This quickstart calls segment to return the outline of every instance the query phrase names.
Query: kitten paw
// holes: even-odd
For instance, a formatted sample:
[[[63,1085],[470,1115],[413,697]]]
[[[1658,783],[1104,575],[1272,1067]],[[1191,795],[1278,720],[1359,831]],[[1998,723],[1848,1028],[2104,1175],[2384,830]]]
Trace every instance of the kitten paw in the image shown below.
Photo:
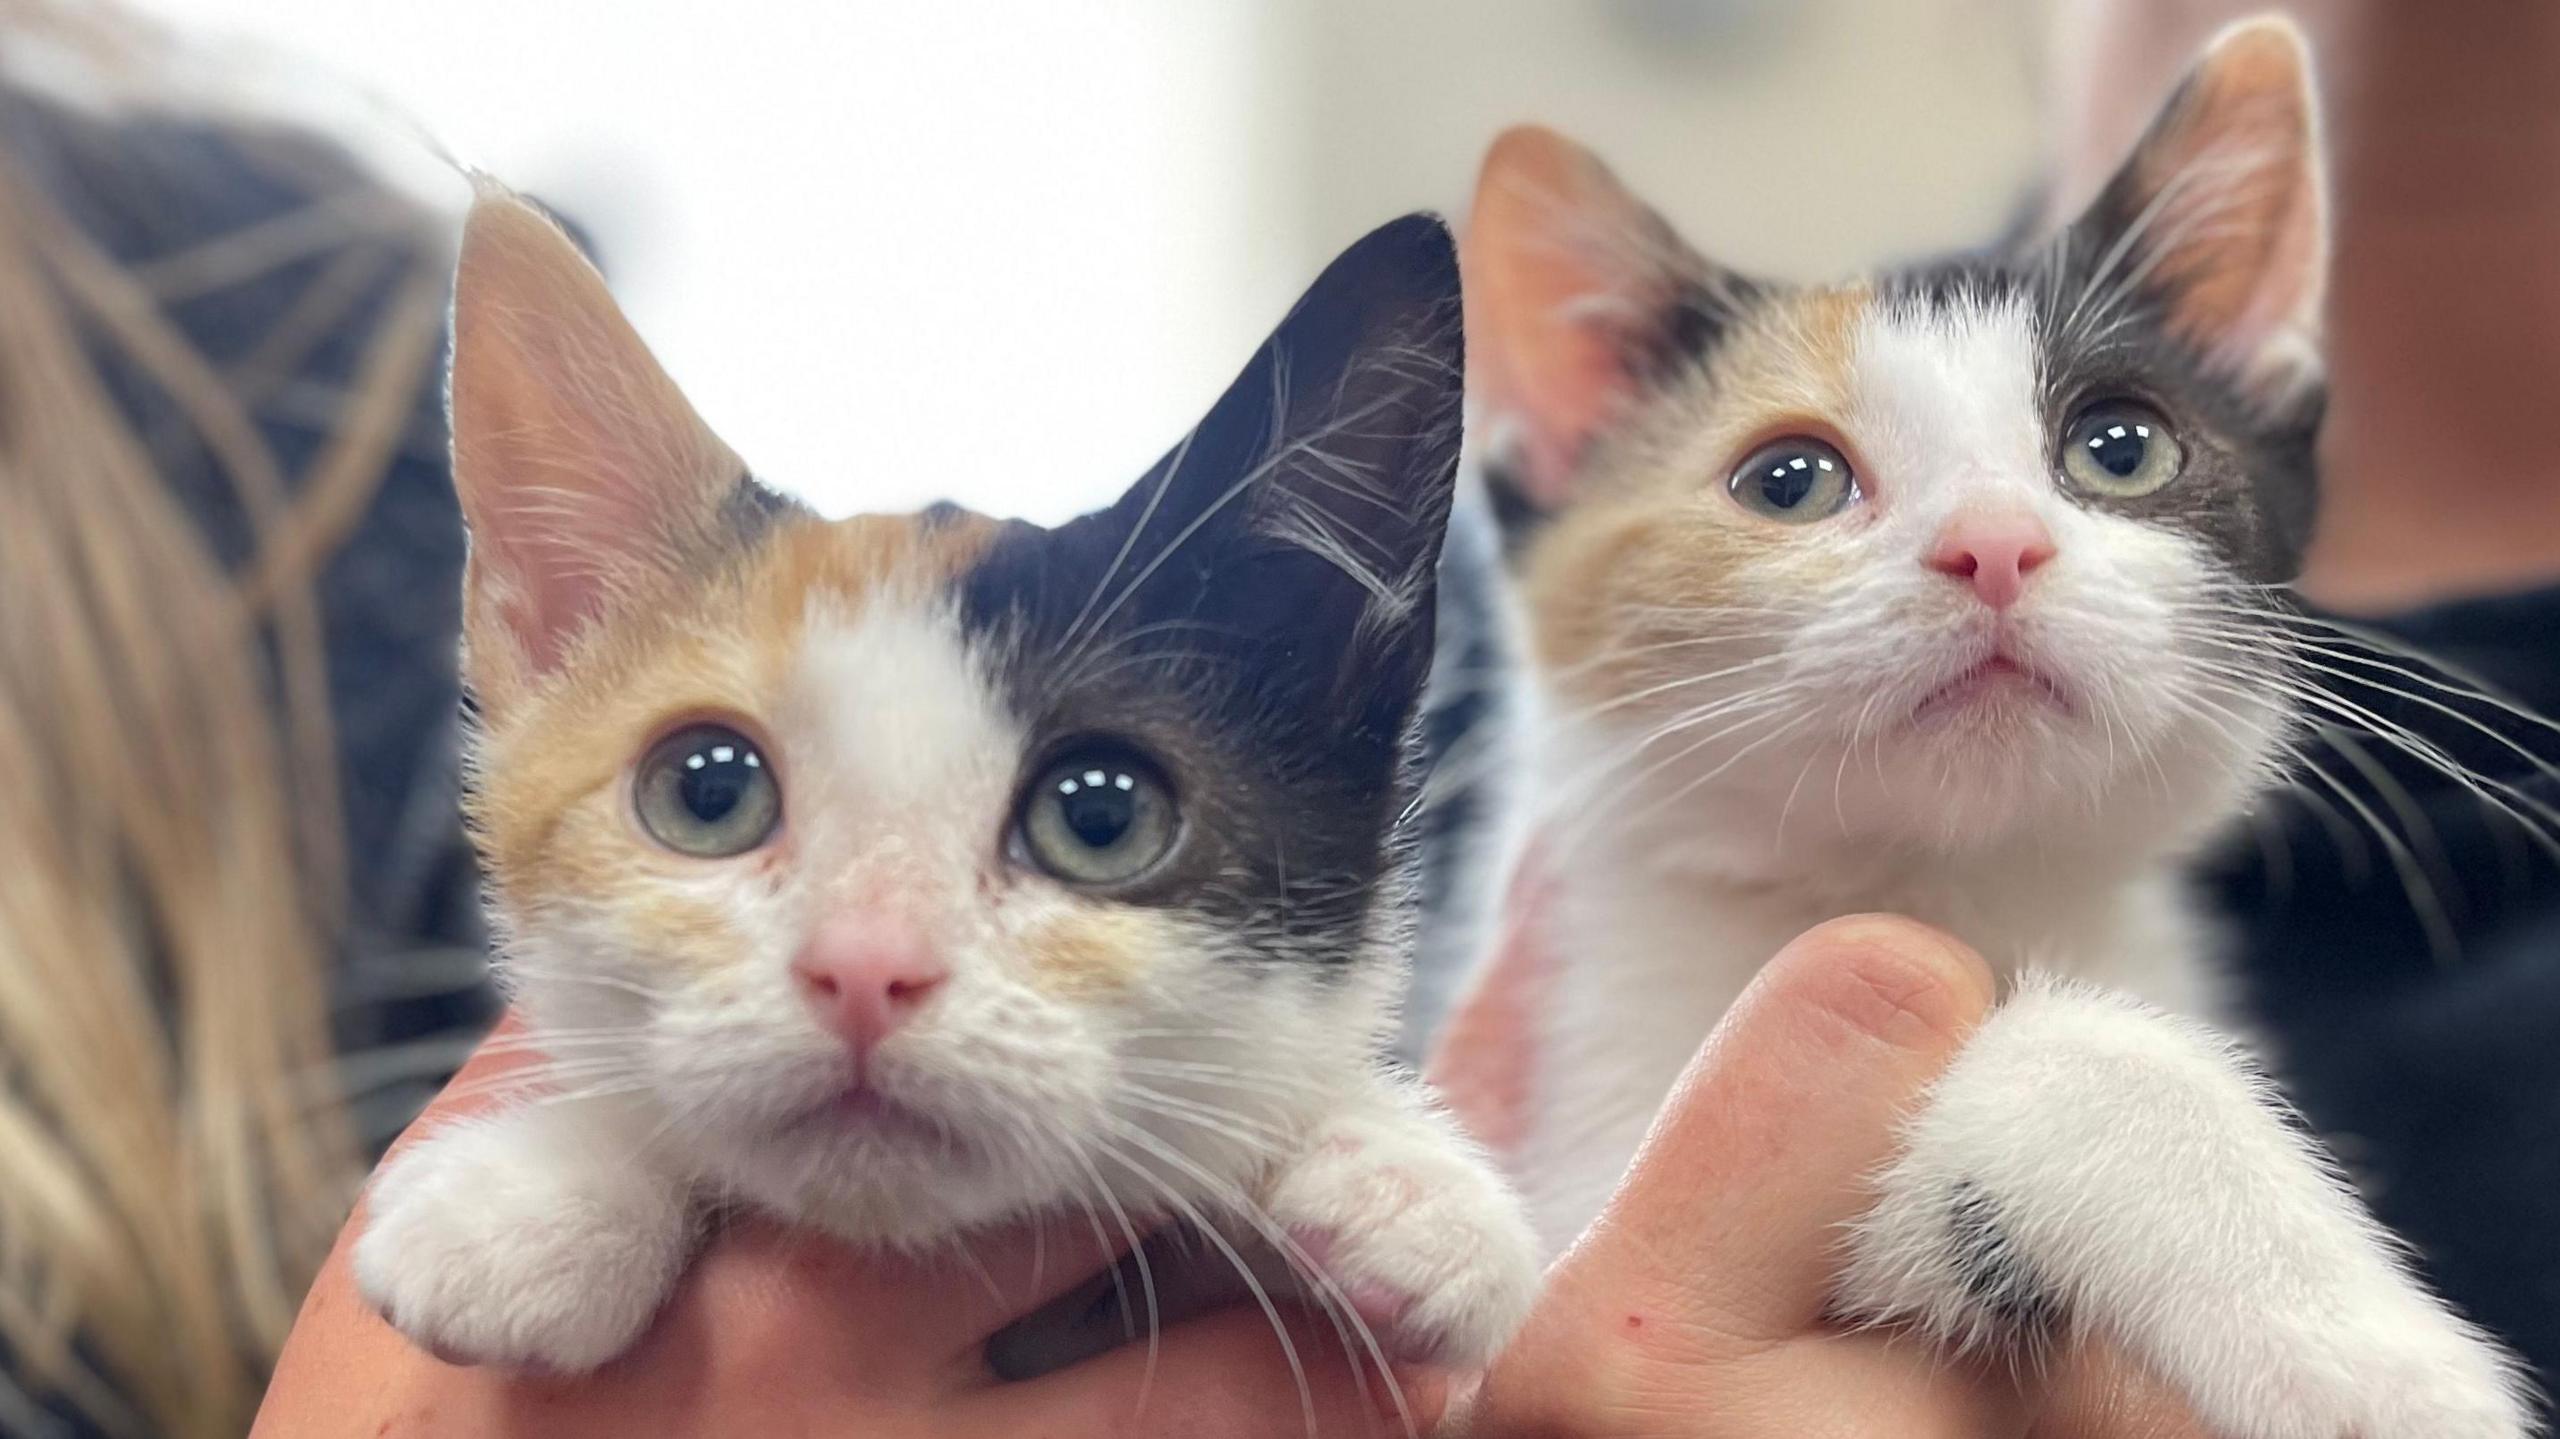
[[[2227,1439],[2520,1439],[2535,1431],[2516,1367],[2493,1341],[2431,1295],[2323,1155],[2291,1124],[2280,1096],[2228,1040],[2119,996],[2029,977],[1968,1043],[1905,1129],[1905,1151],[1878,1176],[1878,1202],[1854,1229],[1838,1298],[1844,1314],[1909,1324],[1960,1347],[1995,1345],[2067,1324],[2102,1334],[2189,1402],[2209,1432]]]
[[[1472,1146],[1425,1114],[1343,1117],[1324,1126],[1269,1196],[1268,1210],[1393,1360],[1475,1369],[1489,1362],[1525,1319],[1542,1277],[1534,1240],[1520,1203]]]
[[[589,1372],[625,1351],[647,1327],[683,1266],[690,1240],[688,1212],[676,1187],[608,1152],[609,1139],[536,1109],[451,1124],[400,1152],[372,1182],[365,1228],[351,1254],[357,1286],[364,1299],[414,1343],[450,1363],[498,1365],[566,1374]]]
[[[2246,1406],[2254,1423],[2234,1431],[2253,1439],[2353,1439],[2392,1434],[2422,1434],[2449,1439],[2524,1439],[2538,1432],[2514,1369],[2487,1339],[2468,1325],[2440,1313],[2423,1316],[2396,1314],[2341,1316],[2296,1340],[2289,1365],[2264,1379]]]

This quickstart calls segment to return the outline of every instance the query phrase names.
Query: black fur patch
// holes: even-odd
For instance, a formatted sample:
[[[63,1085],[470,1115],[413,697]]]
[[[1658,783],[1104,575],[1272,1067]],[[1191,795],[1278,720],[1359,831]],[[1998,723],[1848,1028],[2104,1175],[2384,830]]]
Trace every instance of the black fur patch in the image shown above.
[[[2125,283],[2141,258],[2117,247],[2130,216],[2114,213],[2106,200],[2054,241],[2020,251],[1973,253],[1891,273],[1879,288],[1881,302],[1939,311],[2008,303],[2024,305],[2034,326],[2039,360],[2039,402],[2058,478],[2062,432],[2081,411],[2104,399],[2136,400],[2157,409],[2175,429],[2186,453],[2185,469],[2170,485],[2138,498],[2098,497],[2061,490],[2078,504],[2179,530],[2206,545],[2237,577],[2256,584],[2287,581],[2297,575],[2317,509],[2315,448],[2324,397],[2316,385],[2271,406],[2255,402],[2243,385],[2169,330],[2169,296],[2145,283]]]
[[[1023,762],[1033,772],[1065,745],[1096,736],[1135,747],[1159,763],[1176,789],[1186,834],[1170,862],[1117,898],[1207,913],[1268,960],[1345,961],[1405,859],[1395,840],[1411,791],[1412,732],[1434,637],[1433,577],[1451,499],[1459,436],[1463,363],[1454,249],[1438,220],[1416,215],[1372,233],[1329,267],[1199,426],[1114,506],[1054,529],[1010,523],[960,586],[965,621],[1001,659],[1001,683],[1036,740]]]
[[[938,501],[919,510],[917,517],[922,526],[929,531],[946,528],[955,521],[969,516],[971,512],[962,506],[950,501]]]
[[[1972,1182],[1958,1182],[1949,1203],[1950,1237],[1969,1297],[1992,1317],[1999,1332],[2029,1341],[2054,1331],[2062,1316],[2057,1300],[2020,1255],[2001,1225],[1997,1202]]]
[[[1725,272],[1714,285],[1693,280],[1682,285],[1651,327],[1640,336],[1630,362],[1630,373],[1646,386],[1657,386],[1705,365],[1736,326],[1768,294],[1765,285]]]
[[[721,502],[719,517],[722,530],[742,542],[751,542],[762,537],[783,519],[808,515],[808,510],[799,501],[779,491],[769,488],[750,475],[742,476]]]

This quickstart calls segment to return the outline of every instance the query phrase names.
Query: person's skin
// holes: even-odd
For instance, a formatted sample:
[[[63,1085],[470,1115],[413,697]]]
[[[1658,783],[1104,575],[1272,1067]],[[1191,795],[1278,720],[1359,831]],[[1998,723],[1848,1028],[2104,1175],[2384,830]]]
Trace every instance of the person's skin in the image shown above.
[[[1111,1260],[1083,1218],[976,1241],[967,1261],[929,1264],[857,1253],[813,1235],[748,1220],[725,1227],[692,1267],[678,1296],[633,1352],[593,1376],[571,1381],[449,1365],[413,1347],[367,1307],[354,1288],[348,1252],[365,1219],[360,1204],[303,1304],[252,1432],[256,1439],[470,1435],[477,1439],[727,1435],[963,1439],[1040,1434],[1055,1439],[1235,1439],[1305,1430],[1295,1382],[1261,1312],[1232,1309],[1168,1331],[1150,1376],[1144,1346],[1133,1346],[1039,1381],[999,1385],[980,1357],[990,1335],[1100,1272]],[[1293,1344],[1309,1365],[1321,1434],[1402,1433],[1382,1389],[1351,1371],[1327,1327],[1299,1326]],[[400,1142],[451,1118],[530,1090],[503,1077],[531,1063],[503,1026]],[[1422,1380],[1408,1401],[1437,1411],[1438,1386]]]
[[[2165,1439],[2194,1434],[2169,1404],[2114,1366],[2075,1350],[2054,1358],[2031,1394],[2012,1385],[2009,1365],[1955,1366],[1908,1337],[1841,1333],[1822,1322],[1822,1300],[1839,1227],[1867,1202],[1862,1180],[1890,1151],[1896,1122],[1984,1015],[1994,993],[1987,967],[1963,946],[1904,920],[1856,919],[1821,927],[1778,956],[1705,1047],[1616,1205],[1557,1270],[1530,1327],[1442,1432],[1490,1438],[1646,1436]],[[1150,1383],[1142,1344],[1022,1384],[997,1383],[979,1360],[986,1337],[1097,1271],[1103,1256],[1079,1224],[976,1245],[978,1270],[889,1262],[755,1224],[720,1234],[635,1354],[583,1381],[545,1380],[445,1365],[409,1346],[353,1294],[342,1242],[304,1306],[253,1437],[452,1435],[570,1439],[585,1435],[1038,1436],[1104,1439],[1303,1439],[1306,1427],[1282,1353],[1258,1311],[1232,1308],[1166,1332]],[[1324,1436],[1405,1433],[1383,1390],[1356,1375],[1321,1324],[1299,1328]],[[1450,1386],[1442,1376],[1408,1375],[1403,1394],[1421,1433],[1440,1426]]]
[[[1891,1156],[1898,1124],[1995,1001],[1989,966],[1960,943],[1908,920],[1869,915],[1830,922],[1795,941],[1765,968],[1691,1064],[1608,1211],[1554,1268],[1533,1319],[1454,1420],[1450,1432],[1482,1439],[1989,1439],[2203,1439],[2183,1406],[2097,1347],[2069,1344],[2035,1365],[1957,1363],[1902,1333],[1842,1331],[1822,1318],[1842,1232],[1872,1198],[1863,1181]],[[1515,1040],[1551,974],[1544,954],[1514,946],[1454,1021],[1435,1074],[1469,1123],[1497,1133],[1534,1073],[1487,1085],[1488,1066],[1449,1062]]]
[[[2560,90],[2560,6],[2511,0],[2297,0],[2283,7],[2302,20],[2314,46],[2330,167],[2334,246],[2328,329],[2332,405],[2322,440],[2323,511],[2302,590],[2323,604],[2364,613],[2560,581],[2560,467],[2530,436],[2560,400]],[[2067,0],[2058,34],[2062,134],[2058,199],[2068,208],[2095,192],[2202,42],[2222,25],[2269,8],[2265,0]]]

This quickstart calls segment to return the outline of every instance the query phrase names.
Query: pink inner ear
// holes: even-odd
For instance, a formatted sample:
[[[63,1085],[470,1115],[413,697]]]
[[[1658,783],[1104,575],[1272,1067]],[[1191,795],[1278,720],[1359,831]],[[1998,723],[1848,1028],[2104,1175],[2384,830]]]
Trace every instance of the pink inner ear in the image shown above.
[[[1513,477],[1533,503],[1550,509],[1571,500],[1581,461],[1593,437],[1616,418],[1632,386],[1631,355],[1645,325],[1677,292],[1689,268],[1705,268],[1672,240],[1670,229],[1585,150],[1550,131],[1527,126],[1502,135],[1487,158],[1463,242],[1470,377],[1478,413],[1515,463]]]
[[[566,366],[595,362],[589,348],[485,331],[471,337],[491,342],[477,351],[458,348],[454,385],[456,475],[474,538],[473,583],[484,591],[516,647],[536,673],[554,667],[577,632],[603,614],[615,592],[681,561],[667,511],[685,501],[668,466],[681,458],[671,449],[652,456],[638,448],[662,423],[644,419],[623,376],[577,374]],[[692,462],[718,474],[718,460],[700,456]]]
[[[545,502],[514,494],[507,498],[578,509],[474,515],[472,581],[535,673],[548,671],[562,659],[572,638],[607,611],[613,590],[612,571],[633,566],[632,555],[645,532],[646,520],[630,514],[629,498],[563,488]]]
[[[2237,26],[2216,41],[2131,158],[2117,181],[2150,216],[2143,245],[2155,282],[2168,293],[2172,322],[2185,337],[2242,375],[2278,384],[2313,364],[2324,289],[2327,241],[2311,95],[2302,43],[2289,24],[2262,21]]]
[[[1590,324],[1554,323],[1534,359],[1520,367],[1495,359],[1482,369],[1484,407],[1497,443],[1510,448],[1516,480],[1540,509],[1554,509],[1572,500],[1581,460],[1591,441],[1620,411],[1630,384],[1630,373],[1619,350]]]
[[[601,278],[550,220],[521,199],[497,192],[482,196],[466,225],[456,288],[452,404],[456,482],[472,536],[472,662],[481,687],[504,689],[556,665],[580,629],[603,615],[618,594],[680,570],[717,531],[720,502],[744,472],[735,457],[700,420],[615,305]]]

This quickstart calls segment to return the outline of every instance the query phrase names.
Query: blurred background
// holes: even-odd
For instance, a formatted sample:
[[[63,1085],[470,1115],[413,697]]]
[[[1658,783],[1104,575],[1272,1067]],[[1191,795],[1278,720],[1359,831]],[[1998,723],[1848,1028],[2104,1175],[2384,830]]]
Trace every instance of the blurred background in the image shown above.
[[[1712,254],[1772,273],[1811,277],[1903,252],[1986,238],[2015,207],[2038,156],[2034,104],[2045,33],[2034,0],[1443,0],[1379,5],[1359,0],[1140,0],[1062,7],[965,0],[929,5],[684,4],[597,0],[148,0],[199,37],[230,37],[234,76],[258,58],[300,64],[283,96],[407,115],[459,157],[544,197],[589,229],[626,305],[705,415],[765,477],[837,513],[954,498],[983,509],[1054,521],[1113,496],[1189,424],[1328,256],[1369,227],[1408,209],[1460,207],[1487,139],[1506,123],[1540,119],[1591,143]]]
[[[1326,259],[1367,228],[1413,208],[1458,211],[1495,132],[1534,119],[1588,142],[1710,256],[1768,276],[1810,278],[1994,237],[2043,201],[2042,180],[2094,189],[2200,39],[2250,0],[1116,0],[1109,4],[575,0],[0,0],[0,1061],[0,1439],[237,1435],[364,1173],[495,1019],[473,863],[460,822],[459,521],[447,471],[440,373],[453,226],[468,195],[456,159],[535,194],[571,219],[695,404],[765,478],[836,514],[953,500],[1050,522],[1113,498],[1199,415]],[[2308,592],[2383,626],[2393,664],[2422,649],[2513,695],[2462,713],[2358,691],[2376,715],[2560,812],[2554,730],[2524,708],[2560,711],[2560,487],[2513,438],[2515,417],[2551,409],[2560,326],[2560,5],[2294,0],[2327,61],[2338,229],[2322,540]],[[2401,757],[2373,771],[2367,808],[2448,843],[2463,895],[2460,963],[2445,963],[2392,874],[2293,792],[2199,874],[2239,942],[2233,967],[2299,1101],[2449,1295],[2560,1373],[2560,865],[2524,862],[2472,787]]]

